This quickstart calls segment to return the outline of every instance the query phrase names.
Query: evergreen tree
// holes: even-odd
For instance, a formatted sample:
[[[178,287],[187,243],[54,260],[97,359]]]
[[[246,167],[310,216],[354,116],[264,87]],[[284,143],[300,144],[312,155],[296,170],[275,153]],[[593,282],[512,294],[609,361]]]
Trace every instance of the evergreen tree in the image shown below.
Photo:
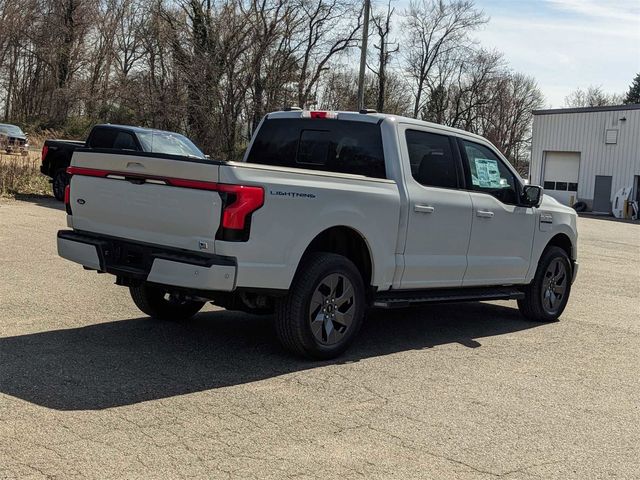
[[[625,104],[640,104],[640,72],[635,77],[631,85],[624,101]]]

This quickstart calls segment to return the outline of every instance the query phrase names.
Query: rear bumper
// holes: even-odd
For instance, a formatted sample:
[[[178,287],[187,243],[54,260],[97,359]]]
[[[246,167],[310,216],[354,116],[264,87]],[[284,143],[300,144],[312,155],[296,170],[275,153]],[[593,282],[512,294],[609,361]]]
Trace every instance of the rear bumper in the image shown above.
[[[154,245],[144,244],[116,238],[82,233],[62,229],[58,234],[57,242],[58,252],[60,256],[89,268],[108,273],[124,278],[136,281],[142,280],[165,285],[204,291],[231,291],[235,289],[237,265],[234,258],[215,255],[201,254]]]

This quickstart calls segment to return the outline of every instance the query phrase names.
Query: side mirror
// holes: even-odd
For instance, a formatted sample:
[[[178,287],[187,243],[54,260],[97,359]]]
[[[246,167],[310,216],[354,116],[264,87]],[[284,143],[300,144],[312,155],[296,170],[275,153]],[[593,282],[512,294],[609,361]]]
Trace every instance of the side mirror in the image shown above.
[[[539,207],[542,200],[543,191],[542,187],[534,185],[523,185],[522,205],[529,207]]]

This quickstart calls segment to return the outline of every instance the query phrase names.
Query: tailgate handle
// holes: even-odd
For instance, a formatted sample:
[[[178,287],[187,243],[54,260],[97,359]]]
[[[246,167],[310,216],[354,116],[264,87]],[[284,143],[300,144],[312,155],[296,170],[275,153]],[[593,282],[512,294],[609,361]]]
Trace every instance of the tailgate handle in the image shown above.
[[[138,162],[128,162],[126,166],[126,168],[143,169],[145,168],[144,165]]]

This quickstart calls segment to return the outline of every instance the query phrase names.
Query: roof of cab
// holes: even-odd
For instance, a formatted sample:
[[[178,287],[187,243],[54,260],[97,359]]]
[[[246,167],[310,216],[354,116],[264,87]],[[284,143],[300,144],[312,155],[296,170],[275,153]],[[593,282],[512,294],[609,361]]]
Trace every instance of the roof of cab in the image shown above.
[[[487,141],[484,137],[467,131],[435,123],[420,120],[413,118],[390,114],[378,113],[379,112],[362,113],[351,111],[336,111],[337,119],[375,123],[383,120],[387,120],[394,123],[402,123],[437,129],[447,133]],[[305,113],[309,110],[291,110],[289,111],[278,111],[267,114],[267,118],[302,118]]]
[[[128,130],[134,132],[146,133],[149,132],[160,132],[173,133],[177,134],[177,132],[174,132],[163,130],[151,128],[135,126],[130,125],[114,124],[97,124],[92,128],[98,128],[96,127],[105,128],[111,128],[123,130]]]

